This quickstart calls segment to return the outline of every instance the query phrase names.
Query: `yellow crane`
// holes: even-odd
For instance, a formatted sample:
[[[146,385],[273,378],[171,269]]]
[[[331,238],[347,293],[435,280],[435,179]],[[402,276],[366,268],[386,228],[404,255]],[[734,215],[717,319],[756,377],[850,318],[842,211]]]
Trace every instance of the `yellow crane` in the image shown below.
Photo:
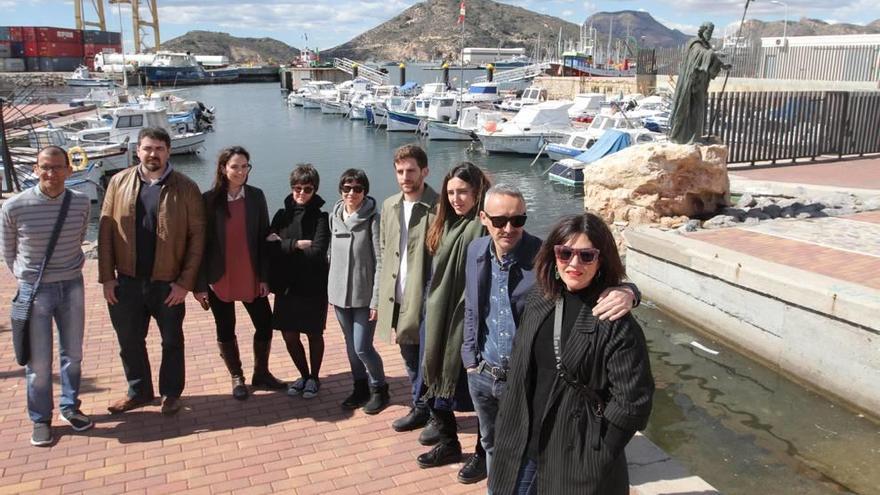
[[[145,41],[151,29],[153,36],[153,49],[157,49],[160,45],[160,33],[157,0],[108,0],[110,5],[129,4],[131,9],[134,51],[141,54],[148,45]],[[76,24],[77,29],[85,29],[89,27],[96,27],[102,31],[106,30],[103,0],[74,0],[74,5]],[[85,17],[86,3],[90,4],[98,17],[98,21],[87,21]],[[146,16],[142,15],[142,11],[146,11]]]

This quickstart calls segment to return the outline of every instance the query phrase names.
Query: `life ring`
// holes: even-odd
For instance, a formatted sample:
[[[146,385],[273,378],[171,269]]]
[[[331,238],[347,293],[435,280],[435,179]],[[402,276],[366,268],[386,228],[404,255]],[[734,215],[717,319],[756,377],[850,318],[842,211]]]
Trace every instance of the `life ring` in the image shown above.
[[[497,130],[497,122],[493,120],[489,120],[491,121],[487,121],[484,125],[484,129],[486,132],[493,133]]]
[[[87,155],[85,151],[81,146],[75,146],[70,148],[67,152],[68,158],[72,167],[74,171],[78,171],[85,170],[88,166],[89,161]],[[79,156],[79,164],[76,163],[76,157]]]

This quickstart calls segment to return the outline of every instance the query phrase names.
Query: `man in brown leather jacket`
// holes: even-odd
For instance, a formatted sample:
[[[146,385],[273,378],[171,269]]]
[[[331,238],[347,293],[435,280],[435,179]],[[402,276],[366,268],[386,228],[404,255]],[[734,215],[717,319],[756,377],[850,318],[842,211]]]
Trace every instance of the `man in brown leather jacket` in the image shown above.
[[[99,274],[112,323],[117,335],[128,387],[128,395],[107,408],[113,415],[150,404],[155,398],[145,341],[150,318],[155,318],[162,340],[162,356],[159,374],[159,391],[162,396],[162,414],[171,415],[178,411],[185,380],[183,322],[185,311],[184,299],[187,293],[194,289],[203,251],[205,226],[203,206],[198,186],[186,176],[174,170],[169,163],[171,141],[167,132],[160,128],[145,128],[139,133],[137,153],[141,163],[113,176],[106,191],[99,224]]]

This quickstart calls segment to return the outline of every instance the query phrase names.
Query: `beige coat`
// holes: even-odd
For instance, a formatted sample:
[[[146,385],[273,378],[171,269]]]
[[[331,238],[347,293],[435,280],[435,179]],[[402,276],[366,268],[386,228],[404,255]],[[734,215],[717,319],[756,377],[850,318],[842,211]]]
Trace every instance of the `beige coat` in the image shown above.
[[[425,189],[419,202],[414,205],[409,227],[407,246],[407,277],[396,328],[398,344],[419,344],[419,327],[425,286],[429,275],[431,262],[426,247],[425,240],[428,229],[434,217],[438,194],[429,185],[425,184]],[[378,337],[387,341],[391,341],[396,284],[400,266],[400,223],[403,194],[400,193],[386,199],[383,203],[380,224],[380,247],[376,270],[379,275],[378,294],[378,318],[376,330]]]

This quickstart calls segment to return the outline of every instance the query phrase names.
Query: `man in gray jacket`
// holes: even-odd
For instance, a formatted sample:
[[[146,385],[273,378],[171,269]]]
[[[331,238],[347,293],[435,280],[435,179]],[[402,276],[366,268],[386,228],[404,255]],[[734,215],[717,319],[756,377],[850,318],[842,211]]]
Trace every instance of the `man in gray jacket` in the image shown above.
[[[397,149],[394,156],[395,174],[402,193],[387,198],[383,203],[380,224],[380,246],[377,270],[379,277],[377,334],[386,340],[394,340],[399,346],[412,387],[412,405],[409,414],[392,422],[393,430],[401,432],[421,428],[427,424],[429,417],[427,405],[421,399],[421,382],[419,370],[419,327],[422,310],[424,289],[430,269],[430,259],[426,253],[425,237],[429,226],[433,219],[438,195],[425,181],[429,172],[427,154],[418,145],[406,145]]]

